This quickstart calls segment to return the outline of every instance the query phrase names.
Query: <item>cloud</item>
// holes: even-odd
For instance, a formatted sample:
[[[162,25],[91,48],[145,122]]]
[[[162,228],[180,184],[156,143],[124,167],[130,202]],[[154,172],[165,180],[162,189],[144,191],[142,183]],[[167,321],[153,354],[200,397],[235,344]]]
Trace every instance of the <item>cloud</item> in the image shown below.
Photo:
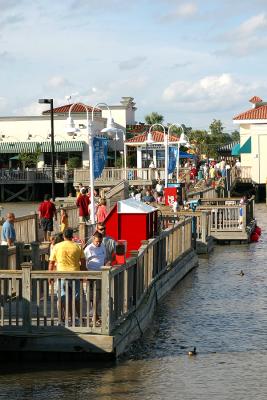
[[[170,12],[165,15],[161,18],[163,21],[167,21],[171,19],[178,19],[189,18],[193,17],[197,14],[198,8],[196,4],[194,3],[185,3],[180,5],[179,5]]]
[[[71,86],[71,84],[65,77],[61,76],[54,76],[50,78],[47,83],[46,86],[52,88],[59,88]]]
[[[248,99],[256,93],[261,93],[266,85],[262,85],[261,83],[252,83],[242,82],[232,76],[231,74],[223,73],[224,74],[207,76],[197,81],[174,81],[163,91],[162,98],[166,103],[170,103],[181,110],[189,112],[198,113],[230,110],[234,107],[244,102],[244,98]]]
[[[267,21],[265,13],[260,14],[252,17],[240,24],[240,26],[233,32],[240,38],[245,38],[251,35],[256,31],[260,29],[265,28],[267,27]]]
[[[146,60],[146,57],[139,56],[132,58],[128,60],[123,61],[119,63],[119,68],[122,70],[129,70],[134,69],[136,68]]]
[[[249,56],[263,49],[267,48],[267,40],[266,36],[261,32],[267,29],[267,18],[265,13],[261,13],[248,19],[241,23],[238,27],[234,29],[229,31],[219,38],[221,42],[222,41],[226,43],[226,46],[222,49],[214,53],[220,55],[229,55],[239,57],[244,57]]]

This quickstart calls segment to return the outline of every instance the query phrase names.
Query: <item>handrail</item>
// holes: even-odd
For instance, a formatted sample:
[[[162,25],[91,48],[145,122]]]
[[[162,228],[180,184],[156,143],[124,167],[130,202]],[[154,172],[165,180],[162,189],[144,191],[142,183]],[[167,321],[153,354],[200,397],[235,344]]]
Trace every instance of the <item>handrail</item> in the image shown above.
[[[0,271],[0,295],[1,299],[0,312],[0,325],[3,329],[7,328],[18,329],[28,332],[48,329],[53,330],[62,329],[62,325],[70,331],[79,331],[89,333],[109,335],[121,321],[133,312],[140,304],[145,295],[159,277],[175,265],[176,260],[189,252],[192,246],[191,233],[192,218],[187,218],[164,231],[159,237],[144,241],[138,252],[132,252],[132,257],[128,259],[125,265],[109,267],[105,266],[99,271],[73,272],[74,273],[42,271],[32,270],[32,265],[28,263],[21,264],[21,271],[14,271],[4,270]],[[72,292],[66,291],[66,303],[56,294],[63,281],[66,287],[72,287]],[[79,320],[75,322],[75,301],[79,298]],[[66,318],[63,320],[62,311],[64,305]],[[101,315],[100,324],[97,318]],[[74,296],[78,290],[78,297]]]

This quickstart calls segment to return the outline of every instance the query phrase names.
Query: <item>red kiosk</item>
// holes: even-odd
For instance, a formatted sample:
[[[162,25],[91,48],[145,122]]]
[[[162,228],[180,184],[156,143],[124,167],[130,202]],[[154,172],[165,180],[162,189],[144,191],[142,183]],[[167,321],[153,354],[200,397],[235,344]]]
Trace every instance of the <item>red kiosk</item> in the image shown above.
[[[117,203],[108,215],[105,221],[106,229],[106,234],[118,241],[127,241],[127,248],[126,253],[128,256],[131,250],[138,250],[141,245],[141,241],[151,238],[157,235],[158,217],[158,210],[155,208],[147,204],[131,198],[119,201]]]

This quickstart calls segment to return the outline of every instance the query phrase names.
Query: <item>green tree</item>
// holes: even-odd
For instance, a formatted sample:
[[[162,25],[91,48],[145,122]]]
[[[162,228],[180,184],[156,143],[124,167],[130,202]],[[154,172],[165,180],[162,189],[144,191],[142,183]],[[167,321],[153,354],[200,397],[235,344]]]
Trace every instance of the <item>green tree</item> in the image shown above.
[[[236,130],[231,133],[231,138],[233,142],[239,142],[240,140],[240,134],[238,130]]]
[[[156,112],[153,112],[145,116],[145,120],[146,124],[151,125],[158,123],[162,124],[164,120],[164,117]]]
[[[24,152],[19,154],[19,160],[23,165],[24,168],[34,168],[36,167],[39,160],[39,158],[41,154],[41,150],[39,145],[34,153],[28,153]]]
[[[82,163],[81,164],[81,160],[80,157],[72,157],[67,161],[67,165],[68,169],[71,169],[80,168]]]

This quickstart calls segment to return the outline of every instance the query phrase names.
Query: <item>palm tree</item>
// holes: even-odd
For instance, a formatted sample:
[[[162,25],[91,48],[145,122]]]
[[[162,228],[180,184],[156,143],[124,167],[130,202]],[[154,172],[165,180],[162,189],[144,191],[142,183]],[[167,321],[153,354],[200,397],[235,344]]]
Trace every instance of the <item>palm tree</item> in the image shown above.
[[[156,112],[153,112],[145,116],[145,121],[147,125],[152,125],[158,123],[162,124],[164,119],[164,117]]]

